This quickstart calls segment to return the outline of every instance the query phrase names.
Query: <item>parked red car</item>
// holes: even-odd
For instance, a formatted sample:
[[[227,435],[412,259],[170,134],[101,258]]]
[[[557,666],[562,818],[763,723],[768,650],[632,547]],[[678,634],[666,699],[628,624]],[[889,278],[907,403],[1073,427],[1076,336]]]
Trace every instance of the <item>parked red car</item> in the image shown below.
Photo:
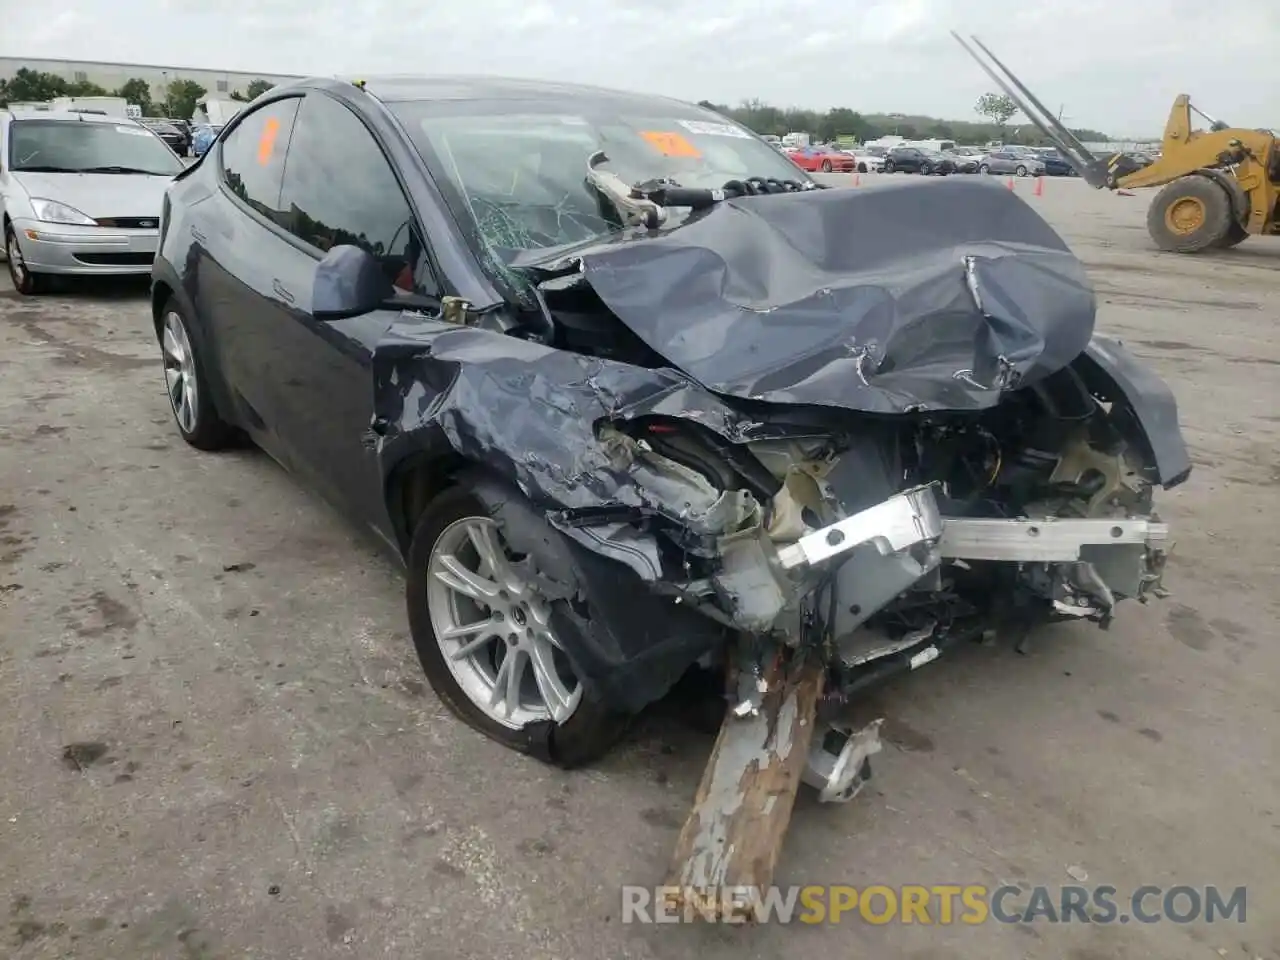
[[[854,172],[856,165],[855,157],[830,147],[819,145],[813,145],[806,147],[787,151],[787,156],[806,172]]]

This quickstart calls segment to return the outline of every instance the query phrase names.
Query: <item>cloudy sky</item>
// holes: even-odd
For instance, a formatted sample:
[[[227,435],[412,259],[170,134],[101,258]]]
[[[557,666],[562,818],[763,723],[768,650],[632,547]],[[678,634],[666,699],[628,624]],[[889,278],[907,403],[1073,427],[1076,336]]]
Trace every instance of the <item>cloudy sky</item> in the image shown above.
[[[487,73],[572,80],[733,104],[753,96],[775,104],[820,108],[841,105],[867,112],[904,112],[972,120],[975,97],[993,86],[949,35],[951,29],[981,37],[1047,105],[1064,106],[1067,122],[1125,136],[1159,134],[1174,95],[1187,91],[1206,112],[1239,126],[1280,126],[1280,73],[1273,64],[1280,39],[1280,1],[1254,0],[1246,15],[1203,0],[805,0],[362,0],[251,0],[221,4],[206,0],[0,0],[0,54],[152,63],[283,73]]]

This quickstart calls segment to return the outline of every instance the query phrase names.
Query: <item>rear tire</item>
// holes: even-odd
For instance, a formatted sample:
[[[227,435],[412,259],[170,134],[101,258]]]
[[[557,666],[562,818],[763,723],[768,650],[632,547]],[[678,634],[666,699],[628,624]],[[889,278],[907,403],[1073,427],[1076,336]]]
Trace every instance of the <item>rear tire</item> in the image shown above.
[[[1229,196],[1224,188],[1207,176],[1189,175],[1174,181],[1163,188],[1152,201],[1147,214],[1147,223],[1149,234],[1161,250],[1182,253],[1195,253],[1222,245],[1234,223]]]
[[[1020,178],[1028,176],[1028,168],[1023,165],[1018,165],[1015,169],[1015,174]]]
[[[921,164],[919,171],[921,175],[928,176],[933,173],[932,165],[926,162]]]
[[[827,173],[831,173],[833,168],[830,160],[823,160],[821,164],[821,168],[822,172]]]
[[[986,175],[990,174],[990,166],[987,164],[981,164],[978,168],[978,172],[981,174]]]
[[[469,520],[493,522],[489,511],[471,492],[471,484],[464,479],[432,501],[416,525],[408,557],[407,608],[413,642],[428,682],[447,708],[470,727],[505,746],[564,768],[578,767],[600,758],[624,735],[629,717],[579,692],[566,718],[557,723],[548,717],[521,722],[518,714],[503,722],[493,707],[480,704],[484,692],[471,680],[465,688],[451,665],[464,659],[458,650],[452,650],[448,661],[435,627],[450,605],[441,592],[430,589],[441,561],[437,548],[446,549],[448,532]],[[589,625],[595,610],[588,596],[572,617],[557,618],[557,630],[576,624]],[[504,641],[497,636],[472,659],[492,655],[493,680],[503,661],[497,657]],[[562,536],[537,515],[529,520],[545,526],[552,551]],[[531,681],[537,677],[530,664],[520,659],[521,678]],[[499,550],[508,548],[497,527],[491,527]],[[553,600],[543,609],[553,609],[567,601]],[[492,607],[487,611],[490,620],[498,619]],[[519,622],[536,625],[536,617]],[[446,638],[445,643],[463,643]]]
[[[175,424],[184,440],[191,446],[204,451],[216,451],[231,445],[235,435],[234,429],[223,420],[215,407],[200,340],[192,333],[192,325],[176,298],[169,298],[162,311],[158,331],[164,364],[166,390]]]

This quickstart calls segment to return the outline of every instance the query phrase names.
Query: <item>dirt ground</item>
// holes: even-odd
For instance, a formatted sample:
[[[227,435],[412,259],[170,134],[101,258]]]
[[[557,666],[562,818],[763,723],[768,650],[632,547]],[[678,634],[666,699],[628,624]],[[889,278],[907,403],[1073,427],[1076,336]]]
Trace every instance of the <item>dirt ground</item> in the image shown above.
[[[871,925],[856,918],[837,925],[755,928],[622,924],[620,885],[659,883],[712,740],[660,711],[598,769],[565,775],[485,741],[452,719],[425,687],[407,635],[401,575],[373,546],[261,454],[202,455],[184,446],[171,424],[142,285],[94,284],[33,301],[0,291],[0,828],[0,956],[109,958],[520,957],[524,960],[857,957],[1109,960],[1280,959],[1280,771],[1277,767],[1276,515],[1280,510],[1280,243],[1252,239],[1236,250],[1197,258],[1154,253],[1142,224],[1148,197],[1115,197],[1055,179],[1035,198],[1030,180],[1016,187],[1061,230],[1088,266],[1100,298],[1100,328],[1121,336],[1175,386],[1197,469],[1161,502],[1177,538],[1166,601],[1124,608],[1110,633],[1082,625],[1049,630],[1028,655],[978,645],[961,650],[873,694],[889,740],[870,790],[848,806],[821,806],[803,794],[776,879],[779,884],[1110,884],[1124,893],[1144,884],[1248,887],[1245,924]]]

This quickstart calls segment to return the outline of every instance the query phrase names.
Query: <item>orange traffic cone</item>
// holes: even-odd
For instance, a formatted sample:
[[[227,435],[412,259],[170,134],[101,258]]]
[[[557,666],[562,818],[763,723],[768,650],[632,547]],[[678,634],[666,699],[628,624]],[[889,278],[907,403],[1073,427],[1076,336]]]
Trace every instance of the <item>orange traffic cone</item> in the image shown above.
[[[1011,191],[1015,190],[1014,180],[1013,177],[1009,177],[1007,183],[1007,189]]]
[[[1038,197],[1043,195],[1044,182],[1043,177],[1037,177],[1033,191],[1033,195]]]
[[[860,186],[860,175],[856,172],[854,176],[853,186]]]

